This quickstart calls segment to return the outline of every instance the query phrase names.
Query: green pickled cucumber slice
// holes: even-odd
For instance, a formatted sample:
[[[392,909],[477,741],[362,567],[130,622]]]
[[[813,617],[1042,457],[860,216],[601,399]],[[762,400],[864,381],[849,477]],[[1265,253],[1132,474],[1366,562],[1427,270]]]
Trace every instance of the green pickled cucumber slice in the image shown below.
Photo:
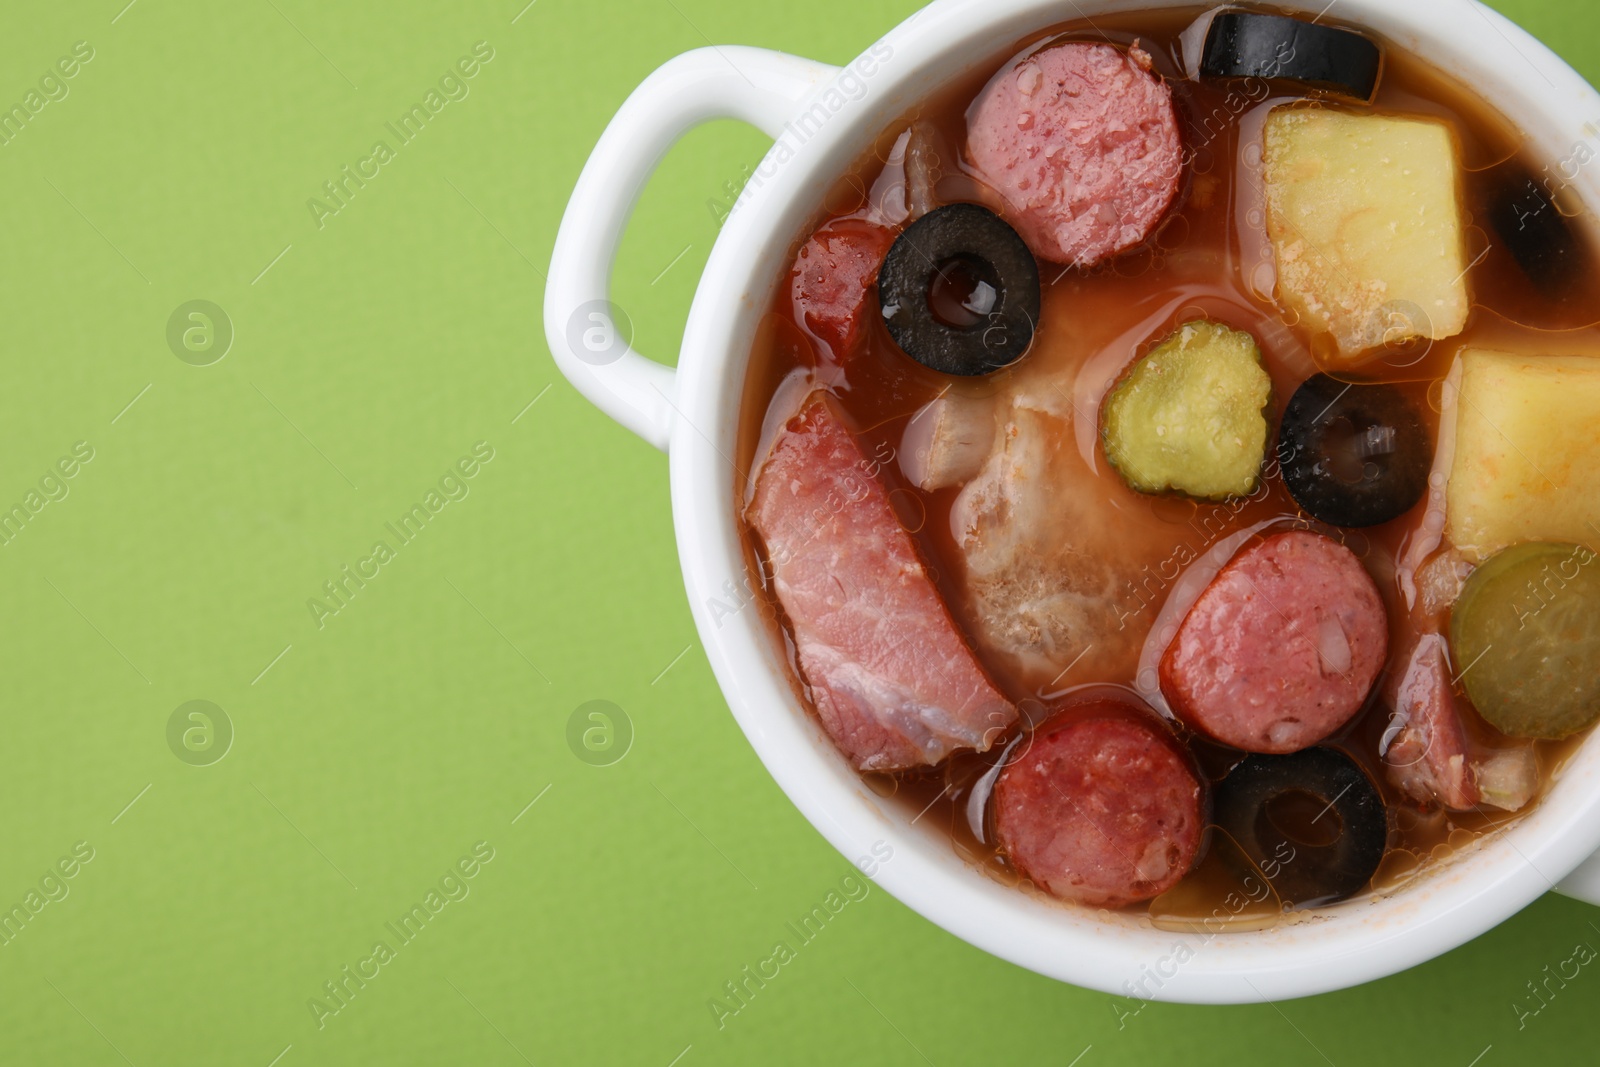
[[[1454,664],[1469,697],[1483,718],[1507,736],[1558,740],[1584,729],[1600,717],[1600,556],[1583,545],[1533,541],[1514,546],[1494,555],[1468,578],[1453,609],[1450,634]]]
[[[1264,412],[1271,398],[1271,380],[1262,365],[1259,348],[1251,335],[1208,320],[1188,321],[1133,366],[1112,391],[1104,406],[1102,436],[1108,460],[1130,487],[1145,494],[1175,491],[1206,501],[1250,494],[1257,486],[1268,437],[1268,423]]]

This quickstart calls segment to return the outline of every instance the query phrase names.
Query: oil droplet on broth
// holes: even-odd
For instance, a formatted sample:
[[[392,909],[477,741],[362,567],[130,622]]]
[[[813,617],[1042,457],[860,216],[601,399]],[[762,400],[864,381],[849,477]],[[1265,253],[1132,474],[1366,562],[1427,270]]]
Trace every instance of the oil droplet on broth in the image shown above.
[[[1405,849],[1393,849],[1385,855],[1373,879],[1374,884],[1384,886],[1394,886],[1415,875],[1421,870],[1423,858],[1415,852]]]

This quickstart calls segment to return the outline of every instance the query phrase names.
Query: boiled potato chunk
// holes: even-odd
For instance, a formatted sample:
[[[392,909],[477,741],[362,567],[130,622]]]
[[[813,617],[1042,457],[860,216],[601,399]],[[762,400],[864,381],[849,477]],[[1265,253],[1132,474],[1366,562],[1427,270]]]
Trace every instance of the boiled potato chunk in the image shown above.
[[[1450,541],[1468,558],[1478,562],[1506,546],[1525,541],[1571,542],[1600,548],[1600,357],[1519,355],[1470,350],[1463,353],[1459,394],[1455,400],[1456,422],[1454,457],[1447,490],[1447,530]]]
[[[1268,231],[1277,261],[1278,299],[1314,331],[1332,335],[1344,364],[1374,348],[1418,337],[1445,339],[1463,330],[1469,307],[1457,157],[1452,134],[1443,122],[1302,106],[1275,108],[1266,122],[1264,152]]]

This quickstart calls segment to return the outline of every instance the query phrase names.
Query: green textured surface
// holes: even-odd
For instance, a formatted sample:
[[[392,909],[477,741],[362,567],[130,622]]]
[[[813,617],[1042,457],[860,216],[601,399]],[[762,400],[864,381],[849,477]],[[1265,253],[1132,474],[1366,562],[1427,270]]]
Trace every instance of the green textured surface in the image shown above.
[[[851,905],[720,1030],[706,1004],[850,870],[782,797],[732,723],[693,632],[672,547],[664,459],[598,414],[557,378],[538,323],[541,283],[560,212],[587,152],[626,93],[662,60],[710,40],[765,45],[842,63],[912,10],[910,2],[820,0],[803,8],[710,0],[424,4],[103,0],[11,8],[0,36],[0,99],[18,99],[80,39],[95,55],[0,153],[7,254],[0,266],[8,351],[0,435],[0,503],[20,503],[80,440],[94,455],[0,551],[10,772],[0,779],[0,908],[20,903],[79,841],[94,854],[0,949],[0,1063],[131,1064],[538,1063],[1168,1063],[1522,1063],[1586,1061],[1600,1029],[1587,967],[1534,1014],[1527,985],[1600,938],[1590,907],[1549,896],[1476,942],[1406,975],[1334,995],[1271,1006],[1215,1009],[1127,1004],[1048,981],[983,955],[876,891]],[[696,131],[662,166],[625,241],[617,287],[645,352],[671,353],[717,226],[709,207],[765,148],[756,132],[725,122]],[[305,204],[481,40],[494,58],[321,229]],[[1501,5],[1593,78],[1600,74],[1600,8],[1574,1]],[[601,768],[576,759],[565,738],[573,709],[598,698],[625,708],[635,732],[625,759]],[[224,307],[237,334],[220,363],[191,367],[167,348],[168,316],[194,298]],[[168,748],[168,718],[191,699],[220,705],[235,731],[225,759],[196,767]],[[480,441],[494,454],[408,545],[385,531]],[[493,856],[407,944],[386,929],[475,848]],[[382,539],[396,552],[345,607],[316,626],[305,602]],[[394,955],[321,1026],[309,1002],[382,939]]]

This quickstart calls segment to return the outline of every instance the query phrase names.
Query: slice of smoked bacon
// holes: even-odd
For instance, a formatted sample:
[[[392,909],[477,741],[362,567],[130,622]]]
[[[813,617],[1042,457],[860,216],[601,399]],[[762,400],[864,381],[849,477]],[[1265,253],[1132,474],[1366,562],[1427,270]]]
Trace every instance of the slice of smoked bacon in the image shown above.
[[[824,728],[855,766],[864,770],[892,770],[939,762],[957,748],[986,749],[1016,717],[1016,709],[997,691],[955,624],[910,537],[897,518],[884,485],[832,401],[815,393],[777,435],[760,474],[747,518],[764,545],[778,598],[789,620],[801,672]]]

